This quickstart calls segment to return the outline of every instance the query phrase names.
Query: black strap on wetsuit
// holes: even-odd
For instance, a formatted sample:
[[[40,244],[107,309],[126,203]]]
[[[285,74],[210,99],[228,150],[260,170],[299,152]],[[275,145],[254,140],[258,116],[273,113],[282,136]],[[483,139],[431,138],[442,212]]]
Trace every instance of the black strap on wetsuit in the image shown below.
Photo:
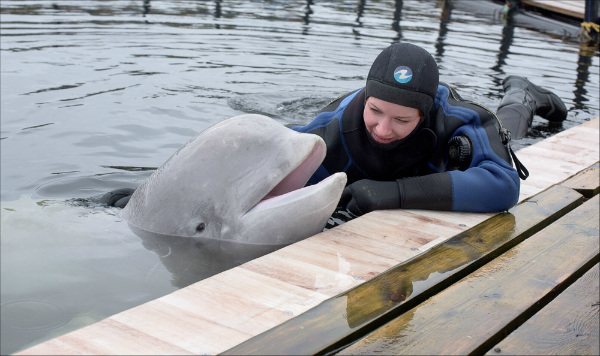
[[[517,171],[520,179],[525,180],[529,177],[529,173],[525,166],[519,161],[510,144],[511,139],[511,135],[510,131],[504,128],[500,128],[500,134],[502,142],[507,148],[515,164],[515,168]]]

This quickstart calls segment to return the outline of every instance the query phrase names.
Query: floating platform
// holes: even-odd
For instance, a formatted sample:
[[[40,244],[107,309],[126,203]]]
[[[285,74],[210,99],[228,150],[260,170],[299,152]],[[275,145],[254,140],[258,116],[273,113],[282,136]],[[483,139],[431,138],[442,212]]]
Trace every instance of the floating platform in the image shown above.
[[[585,0],[520,0],[523,5],[535,7],[560,14],[580,19],[584,19],[585,11]],[[598,0],[591,0],[594,1]]]
[[[481,353],[524,352],[523,344],[531,339],[532,331],[540,340],[553,334],[549,327],[539,327],[560,312],[574,318],[579,312],[569,296],[583,299],[588,315],[597,316],[581,334],[598,345],[598,304],[586,305],[597,286],[586,281],[597,279],[598,247],[598,192],[600,184],[598,163],[600,159],[599,118],[517,151],[517,156],[530,171],[530,178],[521,182],[520,203],[505,213],[487,214],[409,210],[376,211],[142,305],[22,351],[21,355],[38,354],[318,354],[327,352],[372,353],[385,347],[388,352],[427,353]],[[457,323],[458,330],[449,330],[448,323]],[[546,353],[545,349],[536,349],[533,353]]]

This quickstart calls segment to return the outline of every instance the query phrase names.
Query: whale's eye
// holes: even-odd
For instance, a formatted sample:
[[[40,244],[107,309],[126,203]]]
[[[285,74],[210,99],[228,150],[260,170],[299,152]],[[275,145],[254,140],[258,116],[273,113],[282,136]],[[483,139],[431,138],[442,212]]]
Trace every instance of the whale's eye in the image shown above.
[[[196,228],[196,230],[198,233],[202,233],[205,229],[205,223],[200,223]]]

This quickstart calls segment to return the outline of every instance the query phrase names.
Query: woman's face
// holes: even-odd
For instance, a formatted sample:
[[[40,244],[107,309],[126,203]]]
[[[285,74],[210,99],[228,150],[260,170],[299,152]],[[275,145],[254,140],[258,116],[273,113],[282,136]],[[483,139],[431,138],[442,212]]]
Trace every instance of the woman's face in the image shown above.
[[[375,140],[380,143],[385,144],[401,139],[409,135],[417,126],[422,116],[421,111],[417,109],[403,106],[378,99],[373,97],[369,97],[366,102],[363,116],[368,131]]]

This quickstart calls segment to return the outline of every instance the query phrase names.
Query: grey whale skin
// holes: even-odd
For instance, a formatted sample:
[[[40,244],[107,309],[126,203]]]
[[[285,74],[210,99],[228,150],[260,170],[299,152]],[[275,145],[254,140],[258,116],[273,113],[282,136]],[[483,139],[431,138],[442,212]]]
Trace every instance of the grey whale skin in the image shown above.
[[[324,159],[326,148],[324,141],[316,135],[296,132],[263,115],[240,115],[220,122],[208,128],[189,141],[137,188],[120,215],[135,233],[146,240],[171,240],[175,238],[192,239],[194,247],[210,252],[234,258],[238,264],[321,232],[336,207],[346,183],[346,173],[337,173],[317,185],[303,187]]]

